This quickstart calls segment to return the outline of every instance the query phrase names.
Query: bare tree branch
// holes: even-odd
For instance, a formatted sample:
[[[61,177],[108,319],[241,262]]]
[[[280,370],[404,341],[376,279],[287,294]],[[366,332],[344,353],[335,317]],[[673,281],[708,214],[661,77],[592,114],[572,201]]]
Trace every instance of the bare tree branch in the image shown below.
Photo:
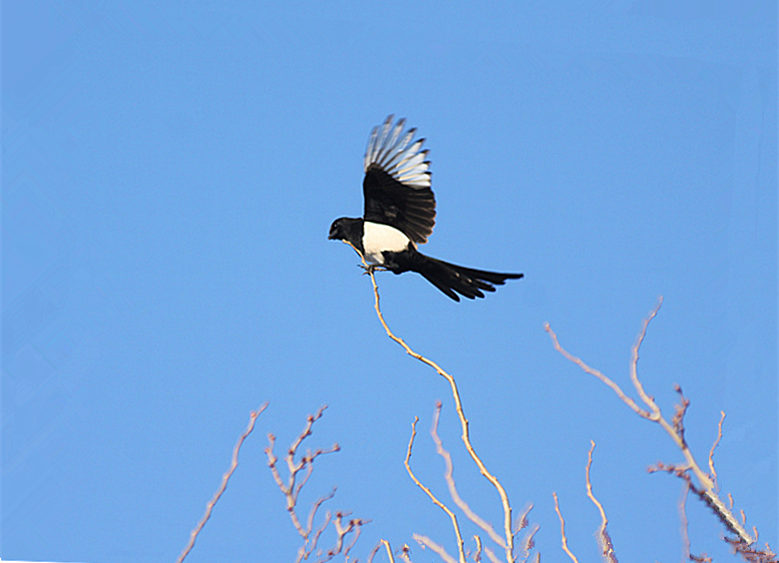
[[[499,560],[492,550],[489,547],[485,546],[484,548],[484,552],[487,556],[491,563],[499,563]]]
[[[319,559],[317,563],[325,563],[331,560],[337,555],[343,551],[345,561],[348,561],[348,557],[349,553],[358,539],[361,532],[361,527],[369,521],[358,519],[351,519],[344,525],[343,518],[350,515],[347,513],[337,512],[333,522],[336,533],[336,541],[334,546],[325,553],[324,557]],[[344,550],[345,538],[353,531],[355,535],[351,543]]]
[[[214,507],[226,489],[228,483],[238,464],[238,456],[243,443],[253,430],[257,419],[262,412],[268,407],[267,401],[256,410],[250,413],[250,419],[247,428],[239,438],[234,448],[232,456],[231,464],[228,470],[223,476],[220,486],[215,494],[207,504],[205,513],[200,521],[190,535],[190,539],[188,544],[179,556],[177,563],[182,563],[194,546],[196,539],[210,517]]]
[[[468,519],[485,531],[496,544],[505,550],[506,545],[505,541],[494,529],[492,525],[475,513],[470,507],[467,502],[462,499],[457,491],[455,482],[453,476],[453,465],[450,453],[445,449],[438,433],[438,426],[442,405],[440,401],[436,404],[433,418],[433,422],[431,430],[431,435],[436,446],[437,453],[444,459],[445,465],[445,472],[444,477],[448,487],[451,496],[455,503],[465,514]]]
[[[713,459],[715,451],[722,438],[723,425],[726,415],[724,411],[721,411],[721,417],[718,426],[718,431],[717,436],[712,446],[709,454],[708,461],[710,473],[714,482],[715,487],[718,491],[717,474],[715,468]]]
[[[424,548],[429,549],[438,555],[446,563],[456,563],[456,560],[450,555],[446,551],[444,547],[438,544],[428,537],[415,533],[411,536]]]
[[[527,532],[521,545],[522,547],[522,563],[524,563],[529,559],[531,550],[535,547],[535,534],[539,531],[540,527],[538,524],[534,524]]]
[[[569,550],[567,542],[567,537],[565,531],[565,522],[562,514],[559,507],[558,497],[556,492],[553,492],[554,503],[555,505],[555,510],[558,516],[560,522],[561,532],[561,542],[563,551],[565,552],[574,563],[578,563],[578,560],[573,553]]]
[[[474,554],[473,553],[473,558],[476,563],[481,563],[482,544],[481,539],[478,535],[473,535],[476,545],[476,550]]]
[[[681,403],[677,406],[675,414],[671,422],[666,419],[652,397],[647,394],[639,378],[637,369],[640,347],[645,337],[648,326],[657,313],[662,303],[662,296],[655,307],[644,320],[638,336],[631,350],[630,377],[641,399],[649,410],[644,410],[625,394],[613,380],[588,365],[562,348],[556,335],[547,322],[544,329],[549,333],[556,350],[587,373],[596,377],[614,391],[624,403],[640,416],[660,425],[672,439],[684,456],[685,464],[681,466],[663,466],[670,472],[681,477],[691,470],[701,487],[695,487],[691,482],[691,490],[711,508],[726,527],[737,536],[739,542],[747,546],[752,545],[755,541],[742,524],[721,500],[716,489],[714,480],[699,466],[687,444],[684,435],[683,417],[690,402],[682,395],[680,387],[676,389],[681,397]]]
[[[298,563],[316,550],[320,538],[331,521],[331,513],[327,510],[324,520],[313,536],[310,547],[307,551],[304,545],[299,548],[297,562]],[[318,501],[317,508],[322,503]],[[311,514],[314,514],[315,509],[312,509]]]
[[[587,373],[594,376],[613,390],[624,403],[640,416],[653,421],[652,415],[638,406],[632,398],[628,397],[616,383],[598,370],[587,365],[579,358],[571,354],[560,345],[557,336],[551,328],[549,323],[545,323],[544,328],[551,338],[554,346],[557,351],[567,359],[578,366]]]
[[[373,548],[369,554],[367,559],[367,563],[372,563],[375,556],[381,547],[382,544],[380,540]]]
[[[680,528],[682,540],[682,563],[691,560],[691,546],[689,537],[688,520],[686,510],[686,502],[689,492],[689,482],[685,481],[679,503]]]
[[[371,552],[368,559],[368,563],[372,563],[374,557],[377,552],[382,544],[385,548],[390,563],[395,563],[394,557],[389,543],[386,539],[381,539],[374,549]]]
[[[351,519],[345,525],[342,520],[348,513],[336,512],[334,520],[329,510],[326,514],[323,523],[314,531],[314,520],[321,505],[334,497],[336,489],[316,500],[312,505],[304,527],[297,512],[299,494],[313,472],[313,465],[317,458],[323,455],[340,451],[337,443],[327,449],[308,450],[298,461],[296,456],[305,439],[311,436],[314,423],[320,419],[327,407],[323,405],[315,414],[307,416],[306,425],[290,446],[285,457],[288,473],[286,482],[282,477],[278,467],[278,458],[274,453],[276,439],[273,434],[268,434],[269,444],[265,450],[272,477],[286,499],[286,507],[295,528],[304,541],[298,550],[297,562],[307,560],[315,551],[318,557],[323,551],[317,551],[321,536],[332,521],[336,536],[334,546],[325,552],[318,562],[324,563],[342,552],[347,561],[351,550],[360,535],[361,527],[370,521],[359,519]],[[351,543],[345,546],[345,539],[350,533],[355,533]]]
[[[405,350],[407,354],[431,367],[449,383],[455,406],[461,425],[461,437],[466,449],[483,476],[489,481],[496,490],[500,498],[504,513],[505,555],[507,563],[512,563],[515,559],[513,554],[514,548],[514,537],[511,531],[512,511],[508,496],[504,488],[500,482],[487,468],[472,446],[469,431],[469,422],[464,413],[459,391],[454,377],[444,370],[436,363],[412,350],[404,340],[393,333],[387,325],[380,308],[380,298],[377,285],[373,271],[368,265],[362,253],[353,245],[347,241],[343,241],[355,250],[371,279],[374,295],[374,307],[378,318],[388,336]]]
[[[513,533],[515,535],[524,528],[528,526],[528,516],[530,512],[534,507],[533,503],[528,503],[518,517],[516,521],[514,526]]]
[[[602,558],[610,563],[618,563],[612,542],[607,530],[608,520],[603,506],[593,494],[590,473],[593,458],[592,456],[595,446],[595,442],[591,440],[591,447],[588,453],[588,461],[586,467],[586,487],[588,496],[598,509],[601,517],[601,525],[598,530],[598,540],[601,551]]]
[[[416,433],[415,427],[418,420],[416,416],[412,426],[412,431],[407,450],[406,457],[404,463],[408,473],[416,485],[426,493],[431,500],[449,516],[454,530],[458,547],[459,563],[465,563],[464,544],[457,518],[453,511],[450,509],[435,496],[430,489],[423,484],[415,475],[412,470],[410,464],[410,460],[414,441]]]

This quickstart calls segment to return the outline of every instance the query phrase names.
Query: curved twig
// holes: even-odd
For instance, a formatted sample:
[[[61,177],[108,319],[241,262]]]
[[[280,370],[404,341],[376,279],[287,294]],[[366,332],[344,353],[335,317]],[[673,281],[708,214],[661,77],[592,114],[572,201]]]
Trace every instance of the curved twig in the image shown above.
[[[417,486],[425,492],[435,505],[442,509],[450,517],[457,541],[459,558],[460,563],[465,563],[464,542],[457,518],[453,511],[450,509],[435,496],[430,489],[423,484],[415,475],[412,470],[410,464],[411,455],[416,432],[415,428],[419,417],[415,417],[412,426],[412,430],[404,463],[406,469],[411,478]]]
[[[574,563],[578,563],[578,560],[574,554],[569,550],[567,542],[567,538],[565,530],[565,522],[563,516],[559,507],[559,503],[557,493],[553,491],[553,496],[554,500],[555,510],[558,516],[560,522],[561,532],[561,540],[562,548],[564,551]]]

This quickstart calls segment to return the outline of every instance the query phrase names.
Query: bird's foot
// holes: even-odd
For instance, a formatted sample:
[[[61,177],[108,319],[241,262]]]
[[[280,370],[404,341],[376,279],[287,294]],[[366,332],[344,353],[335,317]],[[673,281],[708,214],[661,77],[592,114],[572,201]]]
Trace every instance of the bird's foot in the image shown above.
[[[385,267],[374,264],[369,264],[371,265],[366,266],[362,264],[358,264],[358,268],[359,267],[364,270],[363,275],[369,275],[379,271],[386,271],[389,270]]]

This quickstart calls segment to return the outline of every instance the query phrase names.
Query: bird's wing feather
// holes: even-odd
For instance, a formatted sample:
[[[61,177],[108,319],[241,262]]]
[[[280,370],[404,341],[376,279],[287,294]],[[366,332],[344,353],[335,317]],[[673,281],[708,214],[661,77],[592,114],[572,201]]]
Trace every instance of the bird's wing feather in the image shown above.
[[[411,142],[416,132],[413,128],[404,133],[405,119],[400,119],[393,126],[391,114],[382,125],[374,128],[369,139],[364,162],[365,175],[363,185],[365,204],[364,220],[390,225],[400,230],[416,243],[425,243],[432,232],[435,221],[435,199],[431,187],[430,162],[426,160],[428,150],[422,150],[424,139]]]

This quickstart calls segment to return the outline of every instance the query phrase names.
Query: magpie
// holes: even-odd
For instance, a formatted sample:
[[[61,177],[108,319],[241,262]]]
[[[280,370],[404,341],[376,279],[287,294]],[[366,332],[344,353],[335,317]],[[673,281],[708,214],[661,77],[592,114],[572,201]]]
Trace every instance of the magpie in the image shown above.
[[[394,116],[390,114],[382,125],[374,127],[370,135],[364,159],[364,216],[360,218],[339,217],[331,224],[328,239],[347,241],[358,249],[368,262],[370,270],[383,269],[398,274],[410,271],[419,273],[443,293],[455,301],[460,301],[459,294],[470,299],[485,297],[483,291],[495,292],[495,285],[503,285],[507,279],[518,279],[524,276],[520,273],[500,273],[469,268],[449,263],[424,255],[417,250],[417,245],[426,243],[435,223],[436,203],[431,186],[430,160],[426,160],[428,149],[422,150],[425,138],[412,141],[416,134],[416,127],[404,131],[406,121],[402,118],[393,124]]]

